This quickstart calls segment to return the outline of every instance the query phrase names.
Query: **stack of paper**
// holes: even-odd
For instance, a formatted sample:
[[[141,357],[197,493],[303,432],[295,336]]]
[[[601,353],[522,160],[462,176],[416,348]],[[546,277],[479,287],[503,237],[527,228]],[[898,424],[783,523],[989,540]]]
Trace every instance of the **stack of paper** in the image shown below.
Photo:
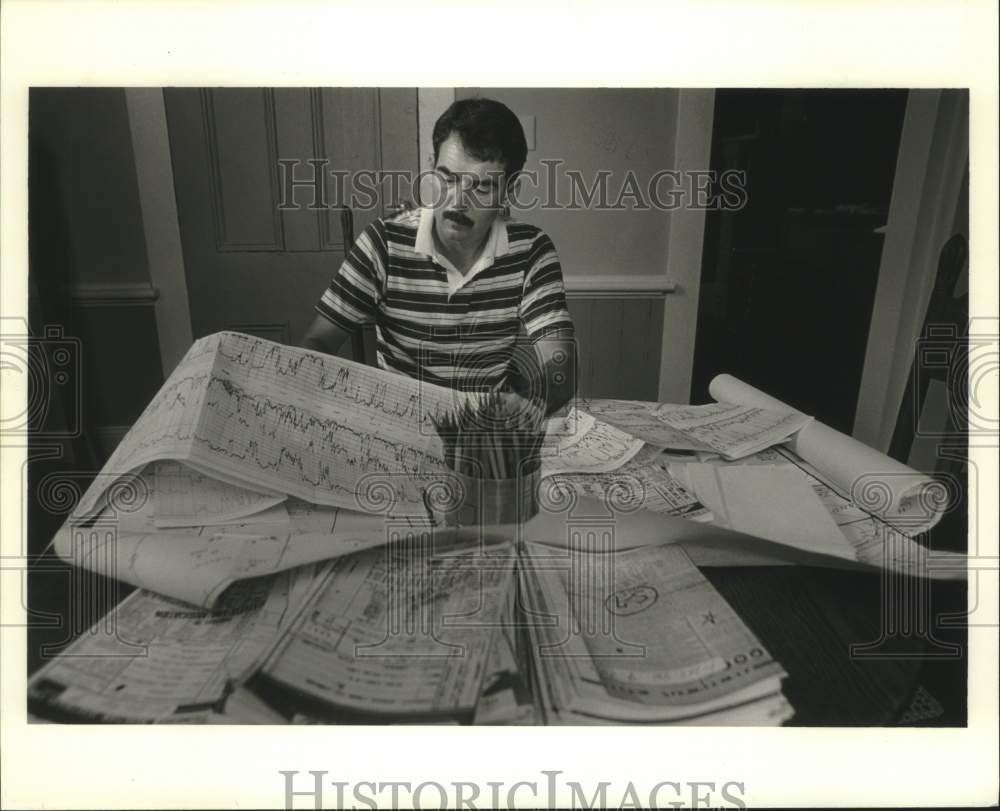
[[[55,553],[73,564],[173,598],[210,608],[233,582],[387,543],[402,520],[426,526],[425,488],[448,474],[430,416],[460,405],[472,396],[333,357],[228,331],[197,340],[123,440],[55,539]],[[603,475],[620,467],[641,451],[643,441],[575,409],[548,425],[541,467],[542,476],[572,473]],[[697,511],[695,505],[670,492],[679,509]],[[666,493],[664,471],[658,471],[655,486]],[[121,501],[124,493],[149,495]]]
[[[528,651],[524,643],[524,621],[518,598],[518,585],[516,580],[509,591],[499,626],[495,633],[480,694],[473,717],[473,723],[477,725],[511,725],[538,724],[542,721],[530,689]]]
[[[412,720],[443,716],[472,718],[488,671],[496,672],[494,637],[513,584],[514,554],[511,544],[440,546],[428,533],[380,550],[359,553],[336,560],[308,611],[304,611],[262,668],[263,679],[274,689],[291,690],[308,705],[325,707],[341,721],[360,715]]]
[[[124,723],[204,723],[221,714],[234,687],[252,674],[323,579],[324,569],[308,566],[285,572],[275,578],[244,582],[238,590],[231,591],[213,613],[142,590],[135,591],[69,646],[67,650],[32,676],[28,685],[28,706],[42,717]]]
[[[501,537],[451,530],[410,528],[393,543],[344,555],[330,562],[243,581],[227,591],[211,612],[139,590],[30,681],[31,710],[43,717],[170,723],[462,722],[479,724],[588,723],[774,724],[792,715],[779,687],[784,672],[678,546],[645,547],[613,554],[523,544],[518,548]]]
[[[734,724],[777,725],[791,717],[791,708],[781,692],[782,669],[677,545],[643,548],[615,554],[595,554],[578,550],[558,554],[550,547],[529,545],[522,557],[522,586],[529,612],[536,694],[547,722],[565,724],[620,723]]]

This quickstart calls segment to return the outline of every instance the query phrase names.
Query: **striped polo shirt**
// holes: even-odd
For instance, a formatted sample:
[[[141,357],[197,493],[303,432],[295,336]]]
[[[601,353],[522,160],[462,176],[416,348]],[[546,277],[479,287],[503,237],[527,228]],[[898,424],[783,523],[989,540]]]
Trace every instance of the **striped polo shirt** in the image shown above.
[[[554,332],[572,335],[573,325],[567,306],[560,263],[551,239],[536,226],[497,217],[478,260],[463,276],[436,249],[433,238],[433,209],[426,208],[409,211],[389,220],[377,219],[363,231],[315,308],[321,315],[347,330],[372,323],[376,325],[378,367],[460,390],[481,391],[503,386],[507,378],[514,344],[522,325],[530,341]]]

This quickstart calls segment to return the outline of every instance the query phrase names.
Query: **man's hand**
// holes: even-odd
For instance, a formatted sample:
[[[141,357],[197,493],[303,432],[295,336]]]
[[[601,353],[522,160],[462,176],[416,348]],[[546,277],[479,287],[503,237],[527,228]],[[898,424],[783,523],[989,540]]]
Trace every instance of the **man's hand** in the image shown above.
[[[505,391],[498,393],[504,405],[504,414],[510,415],[512,423],[516,426],[532,427],[540,429],[546,417],[544,404],[537,400],[527,398],[514,391]]]

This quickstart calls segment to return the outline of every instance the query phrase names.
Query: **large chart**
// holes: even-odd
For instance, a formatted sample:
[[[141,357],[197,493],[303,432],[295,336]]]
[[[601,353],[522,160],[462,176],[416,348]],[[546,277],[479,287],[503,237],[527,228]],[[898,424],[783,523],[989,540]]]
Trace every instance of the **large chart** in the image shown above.
[[[227,331],[197,341],[134,425],[78,506],[77,515],[89,515],[101,508],[104,492],[114,479],[156,460],[180,460],[218,479],[253,490],[293,495],[313,503],[359,509],[367,495],[358,487],[371,484],[370,473],[393,488],[398,506],[420,502],[420,480],[444,471],[439,446],[428,416],[455,405],[461,393],[340,359]]]
[[[447,473],[441,445],[430,417],[451,411],[475,396],[338,358],[227,331],[197,340],[134,425],[78,505],[74,518],[89,517],[104,508],[106,491],[116,479],[158,461],[177,460],[211,478],[268,497],[293,496],[312,503],[368,512],[424,513],[422,493],[429,480]],[[606,472],[621,466],[640,450],[642,441],[591,417],[551,420],[543,453],[542,476],[562,472]]]

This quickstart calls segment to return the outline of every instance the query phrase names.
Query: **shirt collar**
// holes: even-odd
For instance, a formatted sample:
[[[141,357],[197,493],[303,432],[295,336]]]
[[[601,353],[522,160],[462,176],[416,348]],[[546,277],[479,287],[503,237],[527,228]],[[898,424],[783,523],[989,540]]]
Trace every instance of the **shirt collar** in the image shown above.
[[[486,267],[493,264],[496,258],[508,254],[510,249],[505,219],[499,216],[492,223],[491,230],[477,264]],[[434,209],[429,207],[421,208],[415,243],[415,251],[432,258],[440,262],[451,264],[437,249],[433,238]]]

